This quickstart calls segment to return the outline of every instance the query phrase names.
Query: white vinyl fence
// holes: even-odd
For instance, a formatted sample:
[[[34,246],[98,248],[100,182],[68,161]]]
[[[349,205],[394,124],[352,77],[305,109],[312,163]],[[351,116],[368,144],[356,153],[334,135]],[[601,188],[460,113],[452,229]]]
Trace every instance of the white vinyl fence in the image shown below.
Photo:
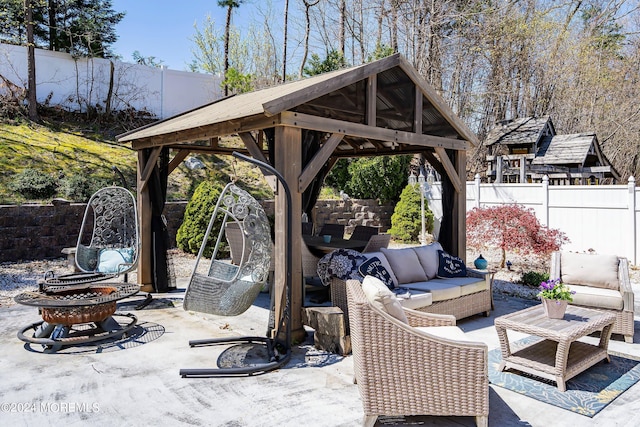
[[[88,107],[106,108],[113,65],[113,85],[111,99],[111,109],[116,111],[131,109],[148,112],[161,119],[181,113],[211,102],[222,97],[222,92],[220,87],[221,79],[213,75],[172,70],[98,58],[75,58],[65,53],[35,49],[37,94],[38,102],[60,107],[68,111],[85,112]],[[15,85],[22,88],[27,88],[27,47],[0,44],[0,75]],[[0,78],[0,91],[7,90]]]
[[[637,204],[639,190],[636,186],[634,177],[630,177],[627,185],[588,185],[550,186],[547,179],[538,184],[482,184],[477,176],[475,181],[467,182],[467,211],[477,207],[486,207],[509,204],[518,204],[534,210],[537,217],[542,224],[565,233],[570,240],[562,249],[570,251],[586,251],[591,249],[597,252],[627,257],[632,264],[636,265],[640,242],[638,226],[640,208]],[[438,232],[442,216],[441,185],[437,183],[432,186],[427,198],[436,222],[434,233]]]

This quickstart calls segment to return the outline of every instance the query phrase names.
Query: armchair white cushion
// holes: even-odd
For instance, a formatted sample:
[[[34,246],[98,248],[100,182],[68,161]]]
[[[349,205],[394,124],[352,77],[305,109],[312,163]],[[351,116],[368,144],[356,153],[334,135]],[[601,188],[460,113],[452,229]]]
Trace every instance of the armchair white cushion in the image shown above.
[[[573,296],[573,304],[591,308],[613,312],[616,316],[616,321],[613,328],[613,334],[623,334],[626,342],[633,342],[634,332],[634,294],[630,283],[627,259],[613,255],[600,255],[584,253],[554,252],[552,255],[550,277],[552,279],[560,278],[571,290],[576,292]]]

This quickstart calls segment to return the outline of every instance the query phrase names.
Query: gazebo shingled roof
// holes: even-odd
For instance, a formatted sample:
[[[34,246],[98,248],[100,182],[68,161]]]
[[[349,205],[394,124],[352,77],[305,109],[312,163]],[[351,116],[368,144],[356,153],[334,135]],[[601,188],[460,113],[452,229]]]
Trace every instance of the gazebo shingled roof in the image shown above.
[[[245,144],[245,150],[236,150],[273,165],[285,178],[293,193],[292,212],[302,212],[302,195],[311,186],[316,186],[339,158],[407,154],[422,154],[443,176],[444,200],[448,201],[440,239],[449,251],[464,258],[466,249],[465,233],[466,199],[465,188],[466,150],[470,144],[478,145],[477,138],[405,59],[397,54],[374,62],[252,92],[229,97],[118,136],[119,142],[130,142],[138,154],[138,195],[142,245],[138,270],[138,283],[149,286],[153,278],[150,240],[153,197],[148,184],[157,173],[160,159],[172,151],[176,153],[163,171],[168,175],[191,153],[230,154],[234,149],[217,144],[219,137],[237,134]],[[286,236],[285,196],[276,190],[276,314],[280,316],[284,294],[284,254],[287,240],[293,245],[293,266],[292,327],[294,335],[303,333],[300,311],[302,305],[300,245],[301,241],[301,223],[294,224],[292,236]]]

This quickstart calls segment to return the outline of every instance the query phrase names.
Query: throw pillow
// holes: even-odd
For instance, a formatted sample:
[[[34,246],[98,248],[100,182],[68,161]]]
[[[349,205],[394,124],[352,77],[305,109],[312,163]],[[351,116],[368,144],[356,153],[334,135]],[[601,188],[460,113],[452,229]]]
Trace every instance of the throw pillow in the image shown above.
[[[435,278],[438,273],[439,258],[438,254],[438,250],[444,250],[439,242],[435,242],[428,245],[413,247],[412,249],[415,251],[428,279],[430,280]]]
[[[317,272],[324,286],[330,286],[332,276],[343,280],[352,279],[360,280],[361,278],[358,268],[360,264],[367,259],[362,254],[356,251],[348,249],[338,249],[322,257],[318,263]]]
[[[372,276],[366,276],[362,283],[362,290],[370,303],[382,311],[403,322],[408,324],[408,320],[400,303],[392,291],[388,289],[384,283],[378,279]]]
[[[439,263],[438,268],[438,277],[442,278],[465,277],[467,276],[466,266],[463,261],[459,258],[451,255],[442,250],[438,250]]]
[[[123,248],[121,249],[102,249],[99,254],[99,257],[97,271],[103,273],[118,273],[125,270],[127,266],[123,264],[130,264],[133,259],[133,248]]]
[[[359,271],[362,276],[365,277],[368,275],[375,277],[380,280],[392,291],[395,287],[395,283],[390,274],[387,270],[383,265],[381,260],[376,257],[370,258],[359,266]]]
[[[374,257],[378,258],[381,262],[382,266],[386,269],[395,285],[399,284],[397,278],[393,272],[392,268],[387,259],[383,253],[379,251],[376,252],[369,252],[361,254],[367,259],[370,259]]]
[[[398,280],[398,284],[421,282],[428,280],[424,270],[421,265],[416,253],[412,248],[396,249],[390,249],[382,248],[381,251],[385,256]]]

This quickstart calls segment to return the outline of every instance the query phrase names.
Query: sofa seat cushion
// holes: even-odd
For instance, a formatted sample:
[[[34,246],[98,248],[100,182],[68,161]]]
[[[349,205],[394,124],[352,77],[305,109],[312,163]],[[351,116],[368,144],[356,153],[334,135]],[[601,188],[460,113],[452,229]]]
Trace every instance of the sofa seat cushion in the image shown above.
[[[581,285],[617,290],[619,289],[618,272],[618,267],[619,261],[617,255],[603,255],[579,253],[563,252],[561,255],[561,276],[562,282],[566,284]]]
[[[606,289],[594,287],[577,285],[566,285],[570,290],[577,292],[572,296],[573,300],[572,304],[588,307],[616,310],[622,310],[624,306],[624,301],[620,292],[616,290]]]
[[[414,290],[410,290],[408,293],[410,298],[403,298],[402,296],[398,296],[398,300],[402,306],[402,307],[410,309],[418,310],[424,307],[431,305],[433,297],[431,293]]]
[[[459,327],[455,326],[436,326],[434,327],[414,327],[418,330],[438,337],[457,341],[476,342],[466,335]]]
[[[400,287],[408,289],[411,291],[417,290],[418,291],[427,292],[431,293],[433,303],[440,301],[448,300],[460,297],[461,295],[461,287],[460,285],[448,280],[438,280],[434,279],[434,280],[423,282],[418,282],[400,285]]]
[[[381,251],[387,259],[397,279],[397,283],[401,284],[424,281],[428,280],[428,279],[415,251],[409,247],[410,248],[396,249],[392,249],[382,248]]]
[[[466,296],[478,292],[482,291],[489,290],[489,284],[487,280],[470,277],[460,278],[463,279],[470,279],[468,280],[462,280],[461,287],[461,296]],[[446,280],[451,280],[450,278]]]
[[[420,282],[407,284],[403,284],[401,287],[413,290],[417,290],[425,292],[429,292],[433,294],[433,302],[441,301],[471,294],[489,289],[489,284],[485,279],[473,277],[458,277],[456,278],[442,279],[438,278],[430,280],[427,282]]]

